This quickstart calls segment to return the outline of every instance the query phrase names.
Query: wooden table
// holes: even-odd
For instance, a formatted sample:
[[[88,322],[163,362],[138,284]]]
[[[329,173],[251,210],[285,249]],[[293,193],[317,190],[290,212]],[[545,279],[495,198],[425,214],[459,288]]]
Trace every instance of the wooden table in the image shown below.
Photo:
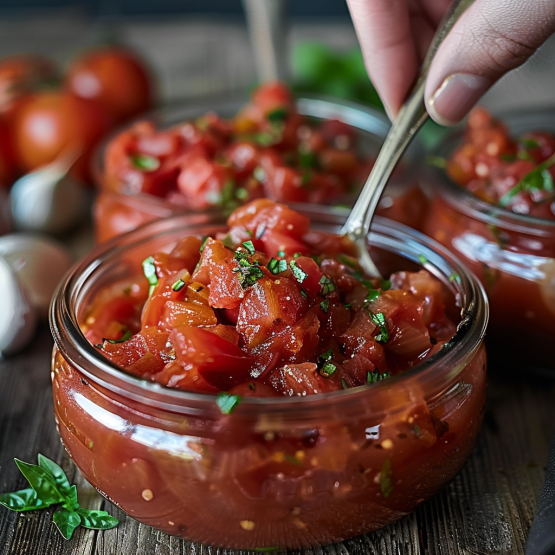
[[[514,555],[523,554],[525,541],[535,510],[536,498],[542,486],[549,439],[555,431],[555,380],[548,381],[526,375],[524,371],[512,374],[506,369],[493,369],[490,373],[486,418],[473,454],[461,472],[440,494],[420,507],[416,512],[377,532],[313,551],[324,554],[429,555]],[[34,463],[39,452],[59,462],[68,475],[77,485],[83,506],[108,510],[121,521],[116,529],[100,532],[79,528],[70,541],[64,541],[51,521],[52,510],[17,514],[0,507],[0,555],[199,555],[225,552],[163,534],[133,520],[101,498],[78,472],[61,445],[54,423],[50,379],[50,357],[52,342],[47,326],[43,326],[27,352],[0,362],[0,492],[11,491],[25,487],[26,483],[13,462],[14,457]]]

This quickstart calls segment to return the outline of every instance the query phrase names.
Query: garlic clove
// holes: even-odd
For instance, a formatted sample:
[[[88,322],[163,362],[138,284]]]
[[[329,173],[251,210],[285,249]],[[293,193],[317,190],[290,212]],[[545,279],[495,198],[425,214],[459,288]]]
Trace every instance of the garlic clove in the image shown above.
[[[13,354],[26,346],[33,336],[36,325],[36,312],[28,301],[24,291],[20,285],[17,278],[7,262],[0,256],[0,304],[1,308],[0,313],[0,355],[8,355]]]
[[[0,255],[8,264],[23,288],[29,302],[42,318],[46,318],[52,296],[58,284],[71,265],[71,259],[67,249],[58,242],[50,238],[38,234],[20,233],[14,233],[0,237]]]

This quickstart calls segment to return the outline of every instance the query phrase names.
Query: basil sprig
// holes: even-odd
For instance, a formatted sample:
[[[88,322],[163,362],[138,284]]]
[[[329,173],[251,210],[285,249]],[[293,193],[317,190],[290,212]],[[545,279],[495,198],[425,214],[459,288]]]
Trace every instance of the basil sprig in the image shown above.
[[[31,487],[19,491],[0,494],[0,504],[13,511],[22,512],[41,509],[60,504],[53,516],[53,521],[65,539],[70,539],[75,529],[80,525],[86,528],[102,530],[111,529],[118,525],[119,521],[105,511],[84,509],[79,506],[76,485],[70,485],[68,478],[60,467],[53,461],[40,454],[38,454],[38,465],[27,463],[18,459],[14,459],[17,466],[29,483]]]
[[[513,198],[520,193],[524,191],[532,192],[536,191],[552,193],[555,189],[553,179],[548,169],[555,163],[555,153],[527,174],[511,189],[499,199],[499,205],[504,208],[508,206]]]

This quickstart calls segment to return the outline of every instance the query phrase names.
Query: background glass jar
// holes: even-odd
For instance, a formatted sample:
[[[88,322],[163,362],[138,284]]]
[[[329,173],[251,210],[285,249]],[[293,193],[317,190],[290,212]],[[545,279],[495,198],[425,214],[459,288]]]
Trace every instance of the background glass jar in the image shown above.
[[[443,170],[431,170],[428,181],[432,202],[422,231],[447,247],[471,269],[484,285],[491,306],[491,318],[487,338],[489,357],[496,362],[497,367],[532,370],[554,376],[553,363],[555,355],[555,228],[555,222],[514,213],[482,201],[448,179]],[[548,111],[540,110],[501,115],[500,119],[506,123],[511,133],[516,136],[526,131],[539,130],[555,131],[555,124],[549,124]],[[449,136],[434,154],[447,158],[461,142],[463,131],[456,131]]]
[[[143,193],[134,194],[123,192],[123,185],[106,178],[104,168],[105,144],[96,154],[93,166],[93,173],[100,190],[94,209],[95,232],[97,241],[102,242],[114,236],[133,229],[146,222],[188,211],[182,206],[175,205],[167,199]],[[326,120],[338,120],[355,129],[357,152],[362,160],[374,160],[390,127],[387,117],[378,110],[343,101],[314,98],[298,98],[297,103],[298,111],[316,125]],[[426,201],[417,183],[416,167],[421,159],[422,146],[416,141],[405,156],[384,194],[378,210],[380,214],[419,229],[425,214]],[[209,112],[214,112],[225,118],[232,118],[248,100],[242,96],[236,99],[205,101],[201,104],[176,107],[155,113],[145,119],[153,120],[158,129],[164,129],[185,121],[191,121]],[[340,198],[329,199],[330,204],[352,205],[358,194],[358,189]]]
[[[489,311],[482,287],[452,255],[420,233],[379,218],[369,239],[382,271],[417,268],[422,255],[427,259],[426,267],[444,283],[449,296],[451,317],[460,322],[456,335],[441,351],[405,373],[368,386],[302,398],[244,398],[231,414],[221,414],[214,396],[169,389],[125,373],[103,358],[81,333],[79,323],[95,295],[103,288],[140,271],[141,261],[153,252],[170,249],[185,234],[209,235],[224,228],[222,217],[207,213],[182,215],[152,223],[98,247],[72,270],[60,287],[51,307],[51,324],[54,336],[53,383],[55,415],[65,448],[89,481],[105,496],[137,520],[164,531],[208,544],[237,548],[295,548],[317,546],[373,530],[403,516],[432,495],[454,476],[471,452],[481,422],[485,399],[486,362],[483,339]],[[331,209],[305,209],[315,229],[337,232],[344,219]]]

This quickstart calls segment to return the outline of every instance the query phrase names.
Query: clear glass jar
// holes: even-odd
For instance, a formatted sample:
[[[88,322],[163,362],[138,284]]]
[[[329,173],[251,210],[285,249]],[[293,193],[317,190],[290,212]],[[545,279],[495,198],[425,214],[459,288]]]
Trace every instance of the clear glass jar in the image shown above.
[[[122,233],[132,230],[147,222],[185,212],[183,206],[178,206],[163,198],[142,193],[128,194],[119,190],[118,184],[106,180],[104,170],[105,145],[97,151],[93,164],[93,175],[100,190],[94,209],[95,234],[98,242],[102,242]],[[297,110],[317,123],[324,120],[338,120],[354,128],[357,138],[357,149],[363,158],[375,158],[391,125],[386,116],[380,111],[344,101],[316,98],[298,98]],[[416,166],[422,157],[422,146],[415,140],[392,179],[383,196],[378,210],[381,215],[394,219],[419,230],[425,214],[426,200],[418,186]],[[245,103],[247,98],[243,96],[235,99],[206,101],[201,104],[176,107],[155,113],[149,119],[155,122],[157,128],[163,129],[185,121],[191,121],[211,111],[226,119],[234,116]],[[342,199],[332,198],[333,204],[352,205],[358,194],[357,190]]]
[[[57,292],[51,308],[51,325],[55,341],[52,368],[55,417],[65,448],[88,480],[107,498],[137,520],[161,530],[207,544],[235,548],[313,548],[377,529],[408,513],[439,490],[459,471],[472,449],[482,419],[486,386],[486,359],[483,341],[488,315],[487,300],[479,283],[451,254],[421,234],[396,223],[378,218],[369,240],[381,268],[388,271],[416,268],[421,255],[427,258],[427,268],[443,281],[451,298],[451,317],[461,318],[456,335],[441,351],[404,373],[372,385],[302,398],[244,398],[230,415],[219,412],[215,396],[172,389],[127,374],[102,357],[81,332],[79,323],[95,295],[109,284],[139,272],[141,260],[155,251],[170,249],[183,234],[209,235],[224,228],[222,217],[213,214],[187,214],[152,223],[100,246],[73,269]],[[331,209],[306,209],[315,229],[338,232],[344,219]]]
[[[487,336],[488,351],[500,366],[531,370],[553,376],[555,321],[555,222],[514,213],[482,201],[463,188],[450,181],[442,170],[432,170],[428,180],[432,201],[422,231],[445,246],[464,262],[484,285],[491,306],[491,318]],[[545,111],[509,114],[501,117],[515,136],[530,130],[555,130],[555,126],[549,122]],[[457,131],[450,135],[435,154],[448,158],[461,141],[463,132]]]

